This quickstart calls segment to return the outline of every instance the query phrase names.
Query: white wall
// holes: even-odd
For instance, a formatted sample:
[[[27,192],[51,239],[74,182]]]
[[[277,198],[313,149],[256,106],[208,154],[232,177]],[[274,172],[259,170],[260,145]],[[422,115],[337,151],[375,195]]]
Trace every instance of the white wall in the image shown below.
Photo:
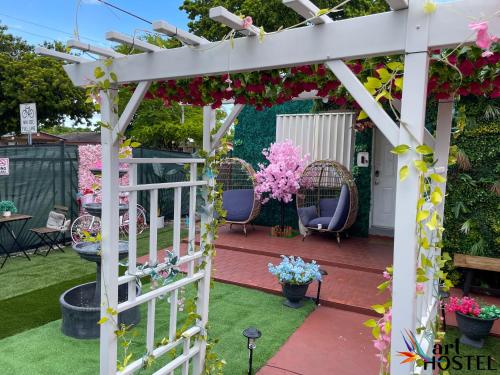
[[[303,154],[308,153],[310,162],[318,160],[322,160],[329,159],[337,161],[351,170],[354,147],[354,132],[353,128],[355,117],[355,112],[330,112],[332,113],[310,114],[290,114],[277,116],[276,137],[276,141],[279,142],[289,139],[296,145],[301,146]]]

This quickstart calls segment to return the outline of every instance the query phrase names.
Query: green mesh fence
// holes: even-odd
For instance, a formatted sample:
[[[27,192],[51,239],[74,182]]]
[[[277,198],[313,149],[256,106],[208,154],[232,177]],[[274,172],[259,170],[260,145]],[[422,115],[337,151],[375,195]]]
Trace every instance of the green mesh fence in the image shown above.
[[[11,227],[18,236],[18,242],[24,250],[35,247],[39,242],[38,238],[28,230],[31,228],[44,227],[49,213],[56,205],[61,205],[69,208],[69,216],[73,221],[79,214],[79,208],[76,199],[78,191],[78,147],[61,144],[56,145],[6,146],[0,147],[0,158],[9,158],[10,172],[8,176],[0,176],[0,200],[12,200],[20,213],[34,216],[27,223],[22,232],[19,233],[23,223],[12,223]],[[187,179],[187,172],[182,164],[150,165],[141,164],[138,168],[138,180],[139,184],[182,181]],[[173,218],[173,189],[159,191],[159,214],[167,219]],[[190,157],[190,154],[147,149],[135,149],[133,157],[184,158]],[[1,244],[9,251],[17,251],[9,235],[3,229],[0,235]],[[187,214],[189,202],[189,189],[184,188],[182,192],[182,215]],[[140,192],[138,202],[149,212],[149,192]]]
[[[41,227],[45,226],[49,212],[53,209],[54,205],[61,205],[69,208],[69,216],[73,219],[79,213],[75,198],[77,190],[78,153],[76,146],[67,146],[62,143],[54,145],[10,146],[0,147],[0,158],[9,158],[10,172],[9,176],[0,176],[0,200],[10,200],[14,202],[19,213],[34,216],[27,223],[23,231],[18,236],[18,241],[23,249],[34,247],[39,241],[37,237],[29,231],[30,228]],[[0,240],[3,246],[8,249],[13,249],[13,242],[4,229],[0,234]],[[20,231],[22,223],[12,223],[11,227],[16,234]]]

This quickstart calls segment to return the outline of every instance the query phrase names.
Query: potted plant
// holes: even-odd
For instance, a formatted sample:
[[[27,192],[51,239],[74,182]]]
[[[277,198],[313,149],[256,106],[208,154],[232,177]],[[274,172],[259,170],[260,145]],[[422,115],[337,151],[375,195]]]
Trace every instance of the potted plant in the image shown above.
[[[273,227],[271,234],[276,236],[287,237],[291,235],[291,227],[285,227],[285,204],[293,201],[293,195],[297,193],[300,187],[299,182],[307,162],[308,156],[302,157],[300,148],[293,145],[291,140],[287,140],[281,143],[273,143],[268,149],[264,149],[262,153],[270,163],[266,166],[259,164],[260,169],[256,174],[256,185],[255,192],[260,198],[262,204],[268,203],[269,199],[274,199],[280,202],[280,225]]]
[[[287,299],[284,303],[287,307],[298,308],[302,306],[301,301],[305,296],[309,285],[312,281],[316,280],[320,281],[321,279],[320,267],[313,261],[309,263],[304,262],[300,257],[289,256],[289,257],[282,255],[282,262],[276,266],[271,263],[268,264],[268,268],[270,273],[277,276],[278,280],[282,286],[283,294]]]
[[[0,201],[0,211],[4,217],[10,217],[12,213],[16,213],[17,211],[17,209],[13,201]]]
[[[464,297],[460,298],[456,297],[451,297],[449,301],[445,306],[446,312],[455,312],[456,317],[459,329],[462,334],[460,341],[461,343],[472,346],[476,348],[482,348],[484,343],[484,339],[489,333],[495,320],[500,318],[500,308],[493,305],[480,307],[479,303],[474,298],[468,297]]]

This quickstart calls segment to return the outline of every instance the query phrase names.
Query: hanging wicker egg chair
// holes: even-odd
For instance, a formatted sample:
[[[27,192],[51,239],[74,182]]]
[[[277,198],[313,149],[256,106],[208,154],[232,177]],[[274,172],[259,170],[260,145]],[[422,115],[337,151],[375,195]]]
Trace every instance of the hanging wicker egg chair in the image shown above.
[[[228,158],[223,160],[220,166],[216,182],[221,185],[223,192],[223,208],[226,212],[226,222],[230,224],[230,230],[233,224],[237,224],[242,225],[245,236],[247,235],[246,225],[254,220],[260,212],[261,204],[255,192],[255,171],[250,164],[243,160],[238,158]]]
[[[313,231],[337,233],[337,242],[340,244],[340,233],[348,229],[355,221],[358,209],[358,193],[353,176],[344,166],[333,160],[322,160],[313,162],[306,167],[301,177],[301,186],[296,198],[299,221],[303,229],[304,238]]]

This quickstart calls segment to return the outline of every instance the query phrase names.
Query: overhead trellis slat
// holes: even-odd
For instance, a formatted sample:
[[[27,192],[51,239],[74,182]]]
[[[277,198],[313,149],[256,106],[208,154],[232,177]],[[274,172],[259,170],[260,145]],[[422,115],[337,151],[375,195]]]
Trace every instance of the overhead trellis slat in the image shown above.
[[[61,60],[73,63],[78,63],[76,64],[90,62],[92,61],[90,60],[82,57],[69,54],[56,51],[57,50],[50,49],[43,47],[36,47],[35,49],[35,53],[41,55],[55,58]]]
[[[259,34],[259,28],[251,24],[248,28],[243,28],[243,20],[238,16],[232,13],[222,6],[218,6],[210,9],[209,13],[209,17],[214,20],[229,27],[234,30],[238,31],[242,34],[249,36],[255,36]]]
[[[136,37],[132,37],[120,33],[115,31],[111,31],[104,34],[107,40],[123,44],[145,52],[154,52],[162,50],[162,48],[144,41],[139,39]]]
[[[72,39],[67,41],[67,45],[69,48],[76,49],[98,55],[103,57],[112,58],[122,57],[126,55],[124,55],[115,51],[111,49],[94,46],[80,41],[78,40]]]
[[[327,15],[323,15],[316,17],[320,9],[314,4],[308,0],[283,0],[283,4],[293,10],[304,18],[307,19],[313,18],[309,21],[314,24],[318,24],[329,23],[333,22],[331,18]]]
[[[165,21],[161,20],[159,21],[154,21],[152,24],[153,30],[157,32],[162,33],[170,37],[173,37],[185,44],[193,46],[197,46],[209,43],[207,40],[194,34],[187,32],[172,25]]]

